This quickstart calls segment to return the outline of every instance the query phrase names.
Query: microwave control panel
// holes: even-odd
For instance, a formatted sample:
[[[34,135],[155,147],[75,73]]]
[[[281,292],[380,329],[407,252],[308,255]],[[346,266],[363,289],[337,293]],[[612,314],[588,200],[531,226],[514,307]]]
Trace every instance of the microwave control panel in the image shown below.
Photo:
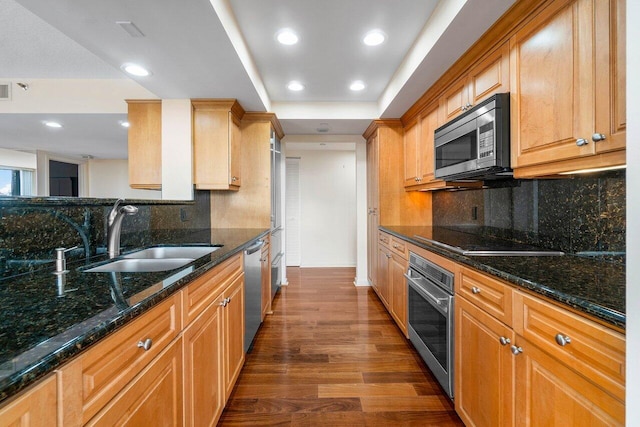
[[[493,121],[479,127],[479,139],[478,143],[479,149],[478,158],[481,159],[494,156],[494,125]]]

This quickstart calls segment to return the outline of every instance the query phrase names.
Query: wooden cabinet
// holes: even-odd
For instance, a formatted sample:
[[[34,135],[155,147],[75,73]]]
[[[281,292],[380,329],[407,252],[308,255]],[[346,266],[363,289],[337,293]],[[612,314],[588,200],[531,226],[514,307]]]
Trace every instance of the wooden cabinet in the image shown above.
[[[128,108],[128,150],[129,184],[132,188],[161,190],[162,176],[162,146],[161,141],[162,127],[161,123],[162,105],[161,100],[127,100]]]
[[[515,376],[515,359],[510,350],[510,344],[515,342],[515,334],[510,328],[458,294],[455,301],[455,389],[455,410],[467,426],[488,427],[510,426],[519,425],[514,423],[514,406],[513,383]]]
[[[625,340],[623,335],[582,316],[532,295],[514,290],[511,286],[483,273],[462,266],[456,279],[455,362],[455,405],[458,413],[467,426],[608,425],[624,425],[625,371]]]
[[[244,348],[244,273],[235,279],[223,292],[221,301],[225,301],[223,313],[223,346],[224,352],[223,363],[225,402],[229,397],[242,368],[245,359]]]
[[[463,113],[485,99],[497,93],[509,92],[510,81],[509,76],[509,63],[510,59],[508,43],[505,43],[494,51],[485,56],[475,65],[470,68],[468,73],[450,86],[443,94],[440,99],[440,112],[439,123],[443,124]]]
[[[398,120],[375,120],[368,128],[363,135],[367,141],[367,172],[368,242],[368,279],[375,288],[376,282],[378,251],[377,246],[378,226],[383,225],[422,225],[431,223],[431,195],[423,192],[404,192],[404,149],[402,123]]]
[[[241,185],[241,141],[240,122],[244,114],[244,110],[237,101],[230,99],[225,100],[192,100],[193,110],[194,181],[196,189],[213,190],[238,190]]]
[[[181,294],[177,293],[123,328],[100,342],[83,354],[66,365],[61,370],[63,387],[62,389],[64,406],[63,415],[64,425],[73,425],[84,424],[90,420],[124,389],[149,365],[154,358],[178,336],[182,328],[181,317]]]
[[[264,321],[265,316],[272,313],[271,308],[271,268],[270,245],[269,238],[268,235],[265,239],[265,244],[262,249],[260,263],[261,261],[261,295],[262,293],[261,302],[261,319]]]
[[[625,163],[625,132],[626,124],[624,63],[624,0],[556,0],[524,26],[511,38],[512,162],[515,177],[531,177],[566,172],[581,169],[621,165]],[[602,134],[605,139],[600,141],[598,134]]]
[[[53,426],[58,425],[57,410],[57,398],[56,375],[52,374],[35,385],[26,390],[3,405],[0,411],[0,427],[20,426],[27,427]]]
[[[379,232],[378,243],[378,264],[377,285],[374,289],[404,335],[408,338],[407,321],[407,287],[406,280],[404,276],[408,268],[408,245],[402,240],[383,232]]]
[[[172,343],[156,358],[117,396],[112,400],[92,419],[86,424],[90,426],[106,426],[125,425],[138,426],[147,425],[172,427],[183,424],[183,406],[181,338]]]

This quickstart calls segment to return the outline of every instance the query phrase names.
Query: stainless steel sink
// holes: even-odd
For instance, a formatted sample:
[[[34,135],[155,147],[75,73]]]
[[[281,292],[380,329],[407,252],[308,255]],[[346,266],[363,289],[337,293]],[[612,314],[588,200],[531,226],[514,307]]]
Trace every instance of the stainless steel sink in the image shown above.
[[[172,270],[183,266],[194,261],[194,258],[140,258],[138,259],[121,259],[86,270],[86,272],[156,272]]]
[[[132,259],[158,259],[181,258],[187,258],[196,259],[211,253],[220,248],[218,247],[183,246],[169,246],[165,247],[155,247],[142,250],[125,255],[123,258]]]

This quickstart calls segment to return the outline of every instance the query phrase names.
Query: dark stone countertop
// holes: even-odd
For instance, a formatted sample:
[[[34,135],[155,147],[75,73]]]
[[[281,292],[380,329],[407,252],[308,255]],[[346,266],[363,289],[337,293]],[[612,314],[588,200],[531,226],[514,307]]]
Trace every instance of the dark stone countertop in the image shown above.
[[[561,256],[518,256],[514,257],[494,256],[471,257],[462,255],[430,243],[415,238],[415,236],[434,236],[432,227],[407,226],[381,226],[380,230],[391,234],[415,245],[451,259],[460,263],[488,273],[522,288],[532,291],[604,321],[623,330],[626,324],[625,303],[625,265],[596,258],[589,258],[568,254]]]
[[[96,256],[87,261],[69,262],[67,266],[65,297],[58,297],[56,278],[51,269],[0,280],[0,389],[0,402],[15,394],[43,376],[57,368],[90,346],[156,305],[199,276],[245,248],[254,241],[268,234],[268,229],[207,229],[203,230],[155,230],[153,246],[162,245],[223,245],[220,249],[181,268],[169,271],[152,273],[83,273],[87,265],[107,261],[106,255]],[[147,297],[145,290],[162,283],[158,291]]]

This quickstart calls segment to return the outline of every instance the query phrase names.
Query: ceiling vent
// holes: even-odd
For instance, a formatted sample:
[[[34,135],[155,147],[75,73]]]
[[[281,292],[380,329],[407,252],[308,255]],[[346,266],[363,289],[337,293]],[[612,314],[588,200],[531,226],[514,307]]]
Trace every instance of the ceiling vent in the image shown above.
[[[11,83],[0,82],[0,101],[6,101],[11,99]]]

